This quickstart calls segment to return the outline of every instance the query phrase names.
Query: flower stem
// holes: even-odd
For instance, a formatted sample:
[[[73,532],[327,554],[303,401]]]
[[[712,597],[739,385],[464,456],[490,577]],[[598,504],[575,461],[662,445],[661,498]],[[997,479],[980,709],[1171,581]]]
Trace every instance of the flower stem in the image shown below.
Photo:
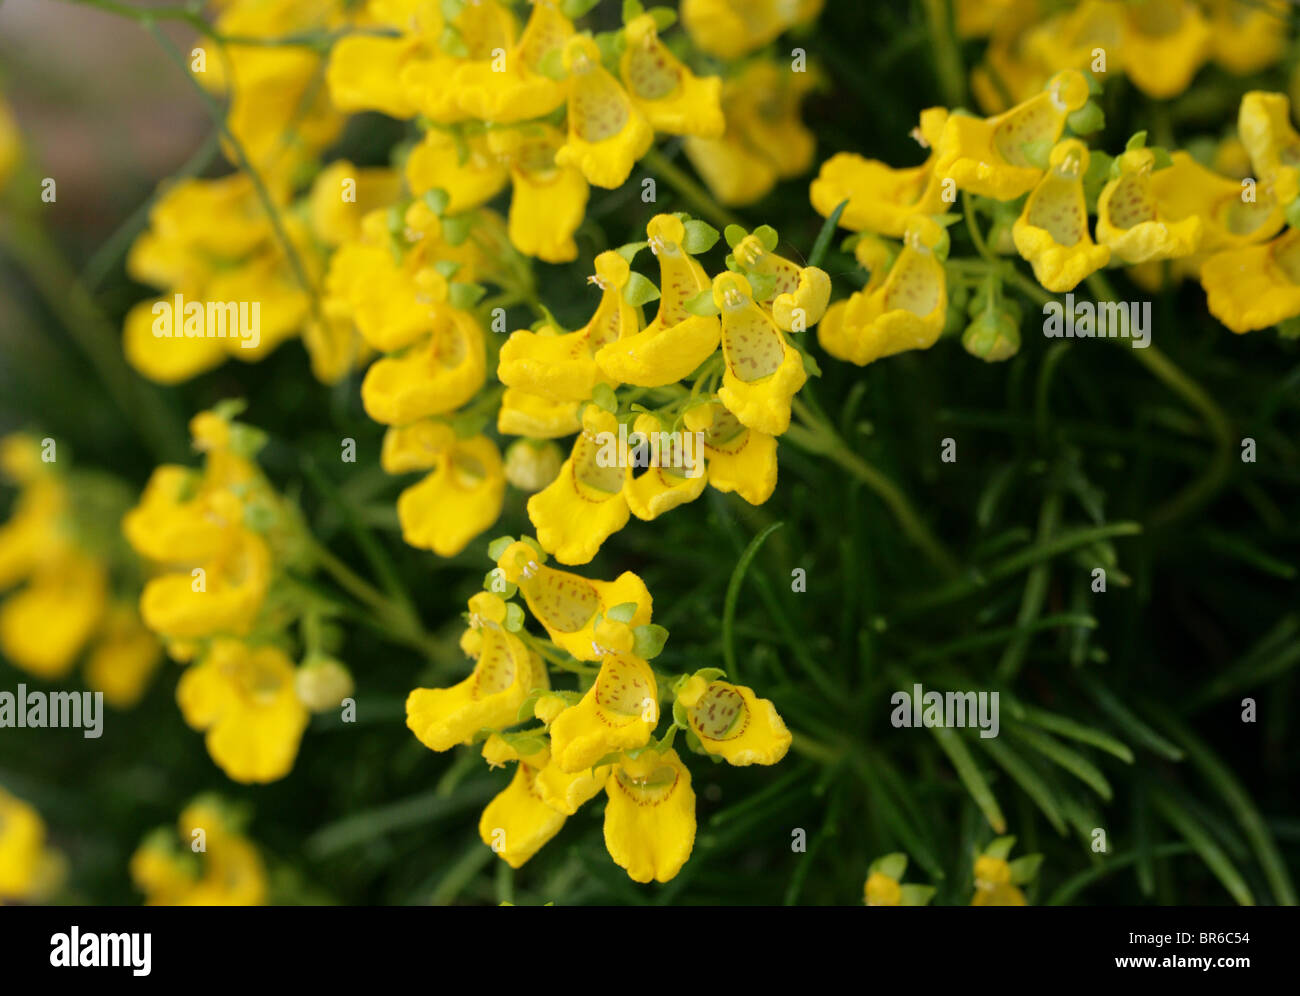
[[[803,425],[791,428],[790,438],[813,452],[824,454],[861,481],[881,498],[893,514],[903,532],[943,573],[952,576],[961,572],[958,563],[926,525],[905,495],[894,482],[849,448],[830,423],[816,413],[802,400],[795,398],[791,405]]]

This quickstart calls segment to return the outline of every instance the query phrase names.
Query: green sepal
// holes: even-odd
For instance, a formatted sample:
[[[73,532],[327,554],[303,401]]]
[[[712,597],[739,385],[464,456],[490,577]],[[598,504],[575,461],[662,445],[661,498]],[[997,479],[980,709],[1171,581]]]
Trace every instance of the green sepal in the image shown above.
[[[654,283],[640,273],[633,272],[624,291],[624,299],[633,306],[641,306],[660,298],[660,290]]]
[[[645,660],[650,660],[658,656],[662,651],[668,639],[669,633],[665,627],[652,623],[638,626],[633,630],[634,640],[633,653]]]
[[[507,548],[517,541],[514,537],[507,535],[503,535],[491,541],[488,547],[488,557],[494,562],[499,560]]]
[[[683,248],[689,255],[698,255],[708,251],[717,243],[720,237],[718,230],[707,223],[696,219],[684,222],[685,234],[683,241]]]

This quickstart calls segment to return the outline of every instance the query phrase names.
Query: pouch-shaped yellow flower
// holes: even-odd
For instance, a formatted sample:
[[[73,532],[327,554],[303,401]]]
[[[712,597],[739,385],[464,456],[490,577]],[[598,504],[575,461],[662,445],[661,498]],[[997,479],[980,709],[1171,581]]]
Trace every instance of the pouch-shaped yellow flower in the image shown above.
[[[654,139],[654,129],[623,88],[602,66],[599,49],[591,36],[576,35],[565,44],[563,58],[568,77],[568,137],[556,156],[557,164],[576,166],[592,185],[608,188],[618,187],[626,180],[636,161],[648,151]]]
[[[629,439],[629,456],[624,494],[632,514],[645,521],[650,521],[682,504],[692,502],[702,494],[707,482],[707,476],[703,443],[692,433],[666,431],[656,415],[643,413],[636,418]]]
[[[831,287],[830,276],[818,267],[800,265],[772,251],[759,234],[750,234],[733,246],[732,257],[741,272],[751,279],[755,277],[770,278],[773,282],[772,290],[764,295],[757,296],[756,300],[769,308],[776,323],[783,331],[803,332],[820,321],[828,306]],[[774,235],[770,240],[775,243]]]
[[[1136,86],[1149,96],[1158,99],[1171,99],[1186,90],[1195,74],[1208,57],[1213,43],[1213,33],[1198,4],[1190,0],[1143,0],[1142,3],[1123,5],[1126,18],[1124,37],[1124,71]]]
[[[939,225],[928,217],[918,217],[909,222],[904,248],[882,282],[876,284],[876,270],[868,287],[831,306],[818,328],[819,343],[833,356],[862,366],[882,357],[913,349],[927,349],[939,339],[946,318],[947,298],[944,270],[934,251],[944,234]]]
[[[1241,333],[1267,327],[1300,314],[1300,230],[1288,229],[1284,234],[1268,243],[1227,250],[1209,257],[1201,267],[1200,280],[1206,291],[1209,311],[1233,332]]]
[[[1020,255],[1032,264],[1036,279],[1050,292],[1068,292],[1087,276],[1104,266],[1110,259],[1110,249],[1093,243],[1088,226],[1088,216],[1082,180],[1088,167],[1089,155],[1087,148],[1078,139],[1067,139],[1053,147],[1046,173],[1030,194],[1012,229],[1013,240]]]
[[[397,512],[404,540],[413,547],[430,550],[445,558],[461,552],[473,539],[495,523],[500,514],[505,492],[505,477],[499,450],[494,442],[483,434],[462,440],[448,424],[426,421],[390,430],[385,439],[383,459],[385,471],[398,466],[405,470],[430,468],[431,472],[421,481],[405,489],[398,497]]]
[[[595,258],[595,275],[588,280],[601,290],[600,302],[588,323],[573,333],[559,335],[549,324],[537,332],[515,331],[500,350],[497,374],[502,383],[529,393],[559,401],[584,401],[590,398],[595,384],[612,382],[597,366],[595,355],[603,346],[637,334],[643,321],[640,307],[628,303],[623,293],[631,274],[627,261],[615,251],[605,251]]]
[[[473,118],[497,124],[511,124],[546,116],[563,104],[566,94],[564,84],[545,75],[541,71],[542,60],[552,51],[561,50],[574,32],[574,25],[560,10],[556,0],[534,0],[530,16],[517,42],[509,48],[490,53],[488,58],[463,62],[455,69],[449,88],[455,90],[461,110]]]
[[[634,759],[626,757],[615,765],[606,783],[607,801],[605,812],[604,837],[610,856],[634,881],[645,883],[652,881],[667,882],[675,876],[690,857],[696,833],[695,797],[689,772],[672,748],[663,751],[645,750]]]
[[[808,22],[819,14],[824,0],[683,0],[681,7],[682,22],[693,42],[704,52],[728,60],[737,59],[772,41],[789,28]]]
[[[439,34],[436,46],[430,46],[426,56],[412,60],[401,70],[400,81],[419,113],[439,124],[448,125],[464,120],[468,116],[462,105],[465,90],[453,82],[457,73],[476,64],[483,64],[490,72],[494,57],[509,52],[514,47],[518,26],[513,12],[498,0],[477,0],[473,3],[462,3]]]
[[[541,546],[564,564],[582,564],[590,561],[608,536],[622,528],[628,521],[630,512],[624,492],[626,459],[619,451],[617,422],[613,415],[590,405],[583,411],[583,430],[575,439],[571,453],[553,482],[528,500],[527,509]]]
[[[453,411],[474,396],[486,378],[484,331],[472,314],[450,307],[439,312],[429,337],[400,356],[389,356],[376,361],[367,372],[361,388],[362,401],[368,415],[376,421],[389,425],[403,425],[419,419]]]
[[[532,690],[550,688],[544,664],[518,637],[504,628],[506,605],[499,597],[481,591],[469,600],[470,631],[479,637],[473,673],[459,683],[447,689],[416,688],[409,694],[406,705],[406,725],[424,745],[435,751],[446,751],[459,744],[470,743],[480,730],[492,730],[515,724],[520,706]]]
[[[224,639],[216,640],[200,663],[189,665],[178,683],[176,695],[183,717],[192,728],[206,731],[206,747],[214,762],[234,781],[245,783],[267,783],[286,776],[292,767],[310,715],[295,693],[293,662],[280,650],[271,646],[254,647],[236,640]]]
[[[1202,221],[1202,235],[1196,256],[1256,243],[1271,238],[1279,232],[1285,223],[1285,207],[1267,187],[1255,185],[1252,199],[1246,199],[1248,188],[1236,180],[1222,176],[1204,167],[1186,152],[1178,151],[1171,154],[1172,166],[1151,173],[1151,191],[1161,212],[1173,222],[1196,216]]]
[[[1238,118],[1238,133],[1256,172],[1256,177],[1263,185],[1273,187],[1280,199],[1286,202],[1297,193],[1297,175],[1300,171],[1300,135],[1291,123],[1289,99],[1283,94],[1258,91],[1250,91],[1242,97]]]
[[[785,756],[792,742],[792,737],[771,701],[757,698],[752,689],[718,680],[707,683],[696,676],[686,682],[678,696],[685,709],[689,724],[705,751],[722,757],[729,763],[737,766],[776,764]]]
[[[540,769],[520,759],[508,786],[490,801],[482,813],[479,824],[480,837],[493,851],[513,868],[518,869],[558,833],[566,820],[566,814],[546,803],[537,783]]]
[[[448,290],[445,278],[432,268],[413,269],[413,260],[396,261],[388,246],[350,240],[333,253],[326,279],[326,308],[351,318],[367,344],[380,351],[389,352],[406,348],[427,334],[447,309]]]
[[[106,566],[98,560],[76,550],[65,550],[37,566],[27,585],[0,603],[0,650],[13,664],[38,677],[48,680],[61,677],[67,673],[99,624],[106,609],[108,590]]]
[[[557,165],[555,157],[562,143],[562,134],[551,125],[538,124],[525,127],[491,131],[488,137],[489,148],[508,162],[513,189],[508,221],[510,242],[521,252],[552,263],[568,262],[576,258],[578,251],[573,235],[584,219],[589,193],[588,182],[576,167]]]
[[[419,105],[404,78],[406,67],[428,56],[425,43],[418,35],[393,38],[372,36],[358,33],[339,38],[331,48],[326,77],[330,98],[335,108],[344,113],[376,111],[401,120],[414,117]]]
[[[840,203],[848,200],[838,224],[854,231],[868,231],[895,238],[902,237],[908,219],[916,214],[941,214],[945,209],[941,176],[935,169],[939,144],[948,116],[946,108],[934,107],[922,111],[919,126],[912,134],[929,153],[925,162],[916,167],[896,168],[854,153],[837,153],[824,162],[810,188],[811,204],[824,217],[829,217]]]
[[[807,379],[801,354],[789,344],[771,316],[754,301],[749,281],[737,273],[722,273],[713,282],[713,299],[721,313],[722,345],[725,366],[722,384],[717,393],[720,401],[746,426],[774,436],[784,433],[789,425],[791,400]]]
[[[442,189],[448,196],[445,212],[456,214],[484,204],[504,188],[509,178],[506,166],[492,150],[485,135],[477,134],[464,137],[459,141],[449,132],[433,129],[412,149],[406,163],[405,176],[412,194],[418,197],[433,189]]]
[[[617,605],[632,603],[637,607],[628,625],[632,627],[650,623],[652,616],[652,599],[643,581],[635,573],[625,572],[611,582],[589,579],[573,573],[558,570],[540,563],[537,552],[530,543],[519,541],[508,546],[497,562],[506,581],[519,586],[530,612],[542,625],[553,642],[578,660],[589,661],[599,660],[601,654],[596,644],[595,625],[597,615],[604,615]]]
[[[104,694],[105,701],[114,708],[124,709],[135,705],[143,694],[161,658],[162,649],[157,639],[144,625],[134,605],[119,603],[110,608],[86,665],[86,679],[91,686]]]
[[[496,426],[502,434],[523,436],[535,439],[554,439],[568,436],[580,431],[582,427],[580,413],[583,403],[574,401],[558,401],[509,386],[503,393]]]
[[[47,846],[45,822],[35,808],[0,788],[0,902],[39,902],[47,898],[61,883],[66,867],[63,857]]]
[[[1151,149],[1139,148],[1125,152],[1116,160],[1118,175],[1107,183],[1098,198],[1096,232],[1097,242],[1110,248],[1114,257],[1130,264],[1189,256],[1199,248],[1204,226],[1199,216],[1192,215],[1175,220],[1155,196],[1152,183],[1155,155]]]
[[[258,534],[239,527],[231,527],[213,558],[193,568],[165,574],[146,583],[140,599],[140,614],[152,631],[169,638],[187,639],[220,634],[243,635],[249,632],[262,605],[271,580],[272,558],[267,544]]]
[[[772,435],[747,427],[720,403],[710,403],[704,412],[689,409],[685,417],[686,427],[703,432],[709,485],[722,493],[735,492],[752,505],[762,504],[772,495],[777,481],[777,440]]]
[[[680,380],[696,368],[717,349],[721,333],[720,323],[715,316],[693,314],[685,308],[689,301],[710,287],[709,278],[700,265],[684,248],[686,232],[683,222],[673,215],[659,214],[647,224],[648,242],[660,265],[660,297],[657,315],[641,332],[605,344],[596,354],[596,361],[602,371],[613,381],[643,387],[663,386]]]
[[[951,178],[959,189],[1000,200],[1011,200],[1028,192],[1041,178],[1043,170],[1031,162],[1025,148],[1031,143],[1054,143],[1060,138],[1069,114],[1082,107],[1088,98],[1088,87],[1082,72],[1067,69],[1053,76],[1043,91],[1000,115],[987,119],[957,114],[948,116],[940,141],[935,171],[941,178]]]
[[[1233,74],[1244,76],[1256,73],[1279,61],[1286,48],[1286,34],[1279,30],[1279,18],[1286,19],[1288,6],[1283,0],[1262,0],[1247,5],[1236,0],[1209,0],[1211,56],[1216,63]]]
[[[658,689],[653,671],[647,662],[630,652],[615,650],[604,655],[595,682],[578,703],[560,713],[550,726],[552,761],[562,772],[573,773],[589,769],[609,753],[645,747],[659,719]]]
[[[679,135],[694,135],[706,138],[717,138],[723,134],[726,124],[721,107],[721,79],[715,76],[698,77],[682,64],[660,40],[653,16],[643,13],[629,21],[624,28],[625,46],[620,62],[622,81],[634,104],[645,116],[656,131]]]
[[[344,159],[338,159],[326,166],[313,181],[308,202],[312,234],[327,246],[335,247],[361,238],[361,221],[367,215],[397,201],[403,180],[397,171],[384,168],[361,168]]]

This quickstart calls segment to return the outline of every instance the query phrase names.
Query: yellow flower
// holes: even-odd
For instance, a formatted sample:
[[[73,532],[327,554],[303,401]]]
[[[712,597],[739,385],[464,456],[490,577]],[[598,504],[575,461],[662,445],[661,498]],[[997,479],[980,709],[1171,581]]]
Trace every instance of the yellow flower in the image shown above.
[[[428,337],[399,356],[387,356],[375,362],[367,372],[361,388],[362,401],[368,415],[376,421],[389,425],[402,425],[427,417],[451,412],[471,399],[486,380],[485,334],[477,320],[468,312],[449,307],[439,311]]]
[[[272,559],[270,550],[262,536],[232,524],[226,531],[221,546],[207,559],[191,570],[182,569],[150,580],[145,586],[140,603],[140,614],[150,629],[168,638],[193,638],[224,633],[243,636],[249,632],[260,610],[271,581]]]
[[[143,694],[161,658],[161,645],[144,625],[133,605],[119,603],[111,608],[86,665],[87,682],[95,689],[104,693],[105,701],[117,708],[124,709],[135,705]]]
[[[605,787],[613,765],[608,764],[574,773],[563,771],[551,761],[537,772],[535,787],[542,799],[548,806],[565,815],[575,815],[579,808],[598,795]]]
[[[971,906],[1026,906],[1027,902],[1023,892],[1012,883],[1012,873],[1009,863],[1003,858],[985,854],[976,859],[974,867],[975,887],[976,889]]]
[[[1246,4],[1233,0],[1209,0],[1212,59],[1221,66],[1235,75],[1252,75],[1279,61],[1285,51],[1287,36],[1280,28],[1279,20],[1287,17],[1287,5],[1280,0]]]
[[[737,273],[722,273],[713,282],[713,301],[721,311],[722,345],[725,367],[718,398],[740,422],[750,428],[773,435],[783,434],[789,426],[791,400],[806,381],[802,355],[789,344],[771,316],[754,301],[749,281]]]
[[[1161,212],[1173,222],[1196,216],[1202,221],[1202,235],[1198,248],[1198,256],[1230,248],[1237,248],[1271,238],[1285,225],[1285,207],[1268,187],[1255,185],[1252,200],[1245,199],[1247,188],[1241,183],[1205,168],[1186,152],[1177,151],[1171,154],[1172,166],[1151,173],[1151,192]]]
[[[498,519],[504,497],[505,479],[500,454],[492,440],[482,435],[462,440],[448,424],[428,420],[390,429],[386,435],[380,462],[387,473],[403,473],[415,470],[432,470],[422,481],[405,489],[398,498],[397,511],[405,542],[420,549],[428,549],[443,557],[454,556]]]
[[[1105,185],[1098,199],[1096,234],[1099,243],[1110,248],[1115,258],[1131,264],[1191,255],[1199,247],[1203,231],[1203,222],[1196,214],[1175,221],[1153,193],[1152,172],[1156,157],[1151,149],[1141,148],[1124,152],[1116,161],[1117,175]]]
[[[693,42],[704,52],[728,60],[737,59],[771,42],[789,28],[809,22],[819,14],[824,0],[683,0],[681,7],[682,22]]]
[[[869,906],[901,906],[902,892],[900,882],[880,872],[874,872],[868,878],[864,887],[864,903]]]
[[[626,461],[615,451],[610,457],[619,429],[614,416],[591,405],[583,411],[583,430],[575,439],[571,453],[553,482],[528,500],[527,511],[541,546],[565,564],[584,564],[592,559],[606,538],[623,527],[631,515],[624,492]]]
[[[553,763],[563,772],[574,773],[590,768],[607,755],[616,751],[636,749],[646,746],[659,719],[658,691],[654,673],[649,664],[629,651],[613,650],[603,656],[600,669],[594,683],[577,704],[560,713],[550,726]]]
[[[232,639],[218,639],[199,663],[188,666],[178,685],[176,695],[184,720],[194,729],[206,732],[205,744],[212,759],[232,780],[243,783],[266,783],[280,779],[291,771],[310,714],[296,696],[293,664],[283,652],[271,646],[254,647]]]
[[[337,39],[331,50],[326,78],[331,101],[340,112],[349,113],[374,110],[399,119],[409,118],[417,114],[417,103],[404,78],[406,67],[419,60],[425,53],[426,45],[419,36],[379,37],[356,33]]]
[[[107,574],[105,565],[93,557],[73,550],[68,550],[36,567],[26,587],[0,603],[0,648],[12,663],[36,676],[47,680],[62,677],[70,670],[102,619],[107,603]]]
[[[568,137],[556,155],[557,165],[575,165],[594,186],[616,188],[626,180],[637,160],[649,150],[654,138],[653,128],[619,83],[602,66],[598,47],[590,36],[578,35],[567,40],[563,52],[564,65],[568,73]]]
[[[130,859],[130,874],[135,887],[145,894],[145,904],[151,906],[251,906],[264,904],[267,900],[268,884],[266,869],[257,848],[236,830],[222,803],[210,797],[203,797],[188,805],[178,820],[175,836],[163,827],[146,838]],[[201,839],[204,847],[197,852],[192,848]]]
[[[417,688],[409,694],[406,704],[407,726],[424,745],[435,751],[445,751],[457,745],[470,743],[480,730],[499,728],[515,724],[519,708],[532,690],[550,688],[545,665],[518,637],[505,629],[506,607],[501,598],[482,591],[470,599],[470,633],[476,640],[465,641],[474,652],[476,663],[471,675],[449,689]]]
[[[562,134],[551,125],[537,124],[513,129],[501,129],[489,132],[488,147],[508,162],[513,190],[508,219],[509,239],[519,251],[551,263],[567,262],[576,259],[578,252],[573,235],[584,219],[589,193],[588,183],[578,168],[557,165],[556,155],[562,143]]]
[[[558,401],[509,386],[503,393],[498,414],[497,428],[502,434],[524,436],[535,439],[554,439],[571,435],[581,430],[582,424],[580,413],[582,403],[575,401]]]
[[[691,855],[696,832],[695,798],[689,771],[671,748],[663,751],[645,750],[634,759],[625,756],[614,768],[606,783],[608,800],[605,812],[604,835],[607,848],[615,863],[623,867],[634,881],[646,883],[652,880],[667,882],[677,874]]]
[[[722,103],[727,129],[720,138],[688,136],[683,146],[687,156],[716,198],[724,204],[739,206],[753,203],[768,193],[779,179],[790,179],[803,175],[810,168],[815,151],[815,138],[799,119],[802,97],[817,84],[816,72],[793,73],[769,60],[756,58],[723,83]]]
[[[1238,131],[1261,184],[1275,189],[1280,200],[1285,203],[1295,196],[1300,185],[1296,178],[1300,173],[1300,135],[1290,122],[1290,100],[1284,94],[1252,91],[1242,97],[1238,119]]]
[[[368,214],[395,201],[401,191],[401,177],[395,170],[380,168],[358,168],[347,160],[341,159],[331,163],[321,171],[313,182],[308,202],[313,235],[327,246],[335,247],[361,238],[361,220]]]
[[[517,764],[515,774],[506,788],[491,800],[481,815],[479,830],[481,839],[513,868],[518,869],[558,833],[566,819],[566,814],[545,803],[538,783],[539,767],[520,759]]]
[[[684,223],[676,216],[660,213],[647,224],[649,246],[659,260],[661,294],[657,316],[641,331],[606,343],[596,352],[596,362],[608,378],[615,382],[644,387],[664,386],[680,380],[696,368],[716,350],[722,332],[717,317],[693,314],[685,308],[689,301],[710,287],[708,275],[684,247],[686,232]]]
[[[695,447],[695,438],[667,433],[657,416],[643,412],[635,420],[629,438],[630,443],[626,482],[623,493],[632,514],[645,521],[650,521],[682,504],[692,502],[701,495],[708,481],[703,450]]]
[[[597,366],[595,353],[606,345],[637,334],[643,325],[642,309],[627,302],[623,293],[632,273],[627,261],[615,251],[604,251],[595,258],[595,276],[587,278],[602,291],[600,301],[588,324],[571,334],[560,334],[548,323],[539,332],[515,331],[500,350],[497,373],[502,383],[525,392],[557,401],[586,401],[598,383],[612,383]]]
[[[0,788],[0,902],[20,902],[39,903],[47,899],[60,885],[66,869],[65,861],[59,853],[47,847],[45,823],[33,807]]]
[[[697,680],[686,683],[677,698],[685,709],[690,728],[697,736],[703,749],[737,766],[776,764],[785,756],[792,742],[792,737],[771,701],[757,698],[752,689],[718,680],[707,683]]]
[[[625,572],[611,582],[589,579],[573,573],[554,569],[542,563],[537,551],[530,543],[519,541],[505,548],[497,562],[505,580],[519,586],[530,612],[542,624],[553,643],[579,660],[592,661],[600,659],[601,654],[596,645],[595,625],[597,616],[603,616],[616,606],[632,602],[637,607],[628,625],[633,627],[650,623],[652,615],[652,599],[643,581],[636,574]]]
[[[935,170],[939,144],[948,116],[947,109],[936,107],[924,110],[913,136],[930,152],[925,162],[918,166],[898,169],[853,153],[839,153],[824,162],[810,189],[812,206],[824,217],[829,217],[840,203],[848,200],[838,224],[854,231],[869,231],[896,238],[903,235],[908,218],[916,214],[940,214],[945,210],[941,177]]]
[[[1141,3],[1125,5],[1126,20],[1124,38],[1124,70],[1136,86],[1150,97],[1168,100],[1186,90],[1196,72],[1208,57],[1213,43],[1213,32],[1197,4],[1189,0],[1145,0]]]
[[[818,338],[823,348],[833,356],[862,366],[882,357],[913,349],[927,349],[937,341],[946,319],[947,299],[944,269],[934,250],[945,234],[937,223],[926,217],[917,217],[910,221],[903,250],[884,279],[877,278],[883,267],[873,269],[871,284],[844,301],[832,305],[818,327]]]
[[[405,176],[412,193],[418,197],[435,188],[443,190],[449,197],[445,212],[455,214],[481,205],[490,200],[504,188],[509,178],[506,166],[490,147],[486,136],[481,134],[464,137],[460,141],[450,132],[435,129],[427,132],[422,141],[413,148],[406,162]]]
[[[629,21],[624,30],[626,44],[620,61],[622,81],[635,105],[644,115],[655,130],[672,134],[717,138],[723,134],[726,124],[720,103],[722,81],[717,77],[697,77],[660,42],[653,15],[643,14]]]
[[[505,478],[510,485],[530,494],[541,490],[557,478],[563,459],[561,452],[553,442],[524,438],[515,440],[506,450],[504,468]]]
[[[819,267],[801,266],[772,251],[777,239],[773,233],[766,241],[757,233],[743,238],[733,246],[732,259],[751,282],[756,278],[772,280],[772,292],[758,297],[758,301],[768,306],[778,327],[784,331],[802,332],[819,322],[828,307],[831,288],[830,277]]]
[[[1270,326],[1300,314],[1300,230],[1288,229],[1284,234],[1268,243],[1228,250],[1212,256],[1201,266],[1200,280],[1206,292],[1209,311],[1233,332],[1242,333]]]
[[[1088,167],[1089,155],[1087,148],[1078,139],[1070,139],[1053,146],[1049,161],[1049,169],[1029,195],[1022,212],[1013,226],[1012,233],[1017,250],[1033,266],[1035,277],[1050,292],[1069,292],[1088,275],[1106,265],[1110,257],[1110,249],[1093,243],[1088,227],[1088,217],[1082,179]]]
[[[945,123],[934,168],[938,176],[952,179],[959,189],[1001,200],[1011,200],[1028,192],[1041,178],[1043,171],[1029,160],[1024,146],[1031,143],[1054,143],[1059,139],[1069,114],[1082,107],[1088,98],[1088,87],[1083,74],[1075,70],[1065,70],[1053,76],[1043,91],[1002,114],[987,119],[958,114],[950,115]]]
[[[457,73],[474,71],[468,68],[483,64],[490,70],[496,53],[508,53],[514,47],[518,26],[513,13],[497,0],[477,0],[473,3],[458,4],[459,10],[439,32],[437,43],[424,56],[413,59],[402,68],[400,80],[420,113],[440,124],[450,124],[463,120],[467,116],[461,102],[468,89],[450,82]],[[459,50],[453,57],[446,54],[444,41],[448,41]]]
[[[565,101],[565,89],[562,83],[544,75],[541,69],[542,60],[553,51],[560,51],[574,32],[574,25],[559,9],[555,0],[534,0],[530,17],[517,42],[488,59],[471,60],[458,65],[447,88],[456,91],[460,108],[471,117],[497,124],[510,124],[547,116]]]
[[[776,437],[747,427],[720,403],[700,406],[704,411],[687,410],[685,421],[689,429],[703,432],[707,468],[708,484],[723,493],[734,491],[751,504],[757,505],[765,502],[774,491],[777,479]]]

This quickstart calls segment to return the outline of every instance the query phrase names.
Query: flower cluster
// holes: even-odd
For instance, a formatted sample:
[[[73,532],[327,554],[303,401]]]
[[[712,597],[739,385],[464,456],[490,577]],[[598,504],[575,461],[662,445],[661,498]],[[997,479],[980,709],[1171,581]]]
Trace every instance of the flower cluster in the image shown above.
[[[13,434],[0,441],[0,473],[20,488],[9,519],[0,526],[0,592],[23,585],[0,602],[0,651],[17,666],[46,682],[64,678],[87,649],[85,672],[88,683],[112,705],[123,709],[137,703],[160,659],[159,643],[142,623],[134,604],[140,589],[136,563],[121,544],[116,525],[127,500],[123,485],[102,476],[61,470],[55,440]]]
[[[483,741],[482,754],[491,766],[517,765],[511,783],[487,805],[479,824],[483,841],[514,868],[520,867],[560,831],[567,817],[605,790],[604,836],[610,855],[636,882],[667,881],[676,875],[691,854],[696,830],[695,801],[690,772],[672,745],[680,729],[690,751],[737,765],[775,764],[785,756],[792,738],[770,701],[757,698],[752,689],[727,682],[717,668],[676,675],[659,674],[650,662],[662,650],[668,632],[652,623],[652,598],[641,578],[628,571],[608,583],[546,566],[547,557],[535,540],[502,537],[489,548],[497,564],[485,581],[486,590],[472,597],[461,647],[475,663],[472,674],[450,689],[416,688],[407,699],[407,725],[421,742],[436,752]],[[577,676],[577,689],[553,689],[547,665]],[[519,595],[547,638],[528,633]],[[671,703],[671,723],[663,736],[656,737],[664,703]],[[541,723],[515,730],[532,719]]]
[[[1211,61],[1236,76],[1253,74],[1279,61],[1286,47],[1286,4],[1277,0],[1243,3],[1232,0],[1143,0],[1139,3],[1117,3],[1112,0],[1083,0],[1075,4],[1045,3],[1040,0],[963,0],[957,4],[957,29],[963,37],[989,37],[984,59],[971,73],[971,88],[984,109],[993,114],[1032,96],[1055,71],[1068,68],[1124,74],[1143,94],[1162,100],[1182,95],[1202,67]]]
[[[241,405],[227,403],[198,415],[190,422],[195,446],[204,456],[203,470],[167,464],[155,469],[138,503],[124,518],[121,526],[131,546],[154,568],[140,598],[140,613],[146,625],[162,639],[171,657],[188,665],[177,687],[177,700],[187,724],[205,732],[209,754],[228,776],[240,782],[267,782],[281,778],[292,768],[311,709],[335,708],[350,691],[350,677],[329,654],[338,638],[323,621],[324,611],[295,585],[290,571],[312,566],[312,544],[296,508],[273,490],[253,458],[266,440],[258,430],[233,420]],[[306,658],[297,670],[287,648],[293,646],[289,626],[299,621]]]
[[[265,904],[268,892],[267,871],[258,849],[242,832],[243,818],[229,806],[216,798],[200,797],[187,806],[180,816],[175,829],[161,827],[146,838],[131,857],[129,870],[133,885],[145,895],[145,904],[153,906],[251,906]]]
[[[1287,267],[1290,231],[1274,239],[1294,210],[1300,173],[1286,162],[1287,150],[1300,145],[1283,95],[1252,92],[1242,98],[1240,132],[1254,172],[1247,180],[1219,174],[1186,152],[1146,146],[1146,132],[1136,134],[1117,157],[1088,147],[1082,137],[1101,127],[1095,80],[1076,69],[1053,75],[1044,90],[995,117],[981,118],[934,107],[923,112],[915,137],[930,151],[922,166],[900,169],[847,152],[828,159],[810,188],[813,206],[828,218],[843,204],[839,223],[859,233],[850,241],[857,261],[871,274],[864,288],[829,308],[819,330],[819,342],[831,355],[861,365],[901,351],[927,348],[970,316],[962,342],[971,353],[991,361],[1013,356],[1019,345],[1019,316],[1012,302],[1003,301],[997,269],[987,268],[978,293],[968,296],[961,261],[948,261],[949,241],[945,228],[959,216],[942,212],[959,195],[970,198],[968,222],[985,213],[994,219],[987,246],[976,242],[987,257],[1018,252],[1047,292],[1066,292],[1103,267],[1125,266],[1138,282],[1160,282],[1166,260],[1174,262],[1173,274],[1199,276],[1209,296],[1211,312],[1236,332],[1263,327],[1300,314],[1296,283]],[[889,240],[903,237],[901,251]]]

